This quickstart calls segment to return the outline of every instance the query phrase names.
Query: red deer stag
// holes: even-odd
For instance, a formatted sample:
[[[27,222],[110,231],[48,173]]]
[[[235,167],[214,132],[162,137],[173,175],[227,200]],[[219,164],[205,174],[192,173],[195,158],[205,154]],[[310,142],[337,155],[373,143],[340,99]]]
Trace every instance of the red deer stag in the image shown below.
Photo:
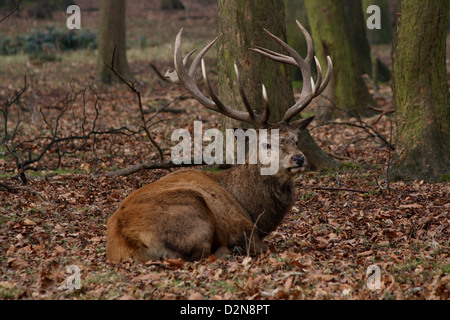
[[[158,181],[145,186],[133,192],[121,203],[118,209],[107,221],[107,258],[114,263],[130,259],[141,261],[164,258],[179,258],[189,261],[197,260],[207,257],[220,248],[237,249],[253,255],[266,251],[267,245],[261,240],[278,227],[295,202],[294,177],[306,166],[306,159],[297,146],[299,133],[312,121],[312,117],[291,122],[292,118],[299,113],[317,96],[324,90],[328,83],[332,72],[332,62],[328,56],[328,71],[323,79],[320,65],[313,52],[313,43],[310,35],[301,24],[297,21],[299,27],[306,39],[308,51],[305,59],[283,41],[266,30],[267,34],[280,44],[291,56],[285,55],[259,47],[252,50],[276,61],[300,67],[304,81],[301,95],[294,105],[289,108],[279,123],[272,125],[268,124],[269,108],[264,87],[265,108],[261,115],[256,114],[251,107],[243,89],[241,80],[237,74],[241,95],[246,107],[247,112],[237,110],[224,105],[213,91],[206,74],[203,56],[215,42],[217,38],[202,50],[189,66],[189,61],[193,51],[183,58],[181,48],[182,28],[176,37],[174,58],[175,71],[165,74],[173,82],[181,85],[203,106],[231,118],[248,123],[258,128],[279,129],[279,170],[273,175],[260,175],[261,163],[236,165],[229,169],[216,173],[199,170],[182,170],[169,174]],[[196,76],[200,65],[211,99],[204,95],[199,89],[196,83]],[[315,84],[311,75],[311,66],[314,60],[317,67],[317,78]],[[266,148],[272,147],[267,143]]]

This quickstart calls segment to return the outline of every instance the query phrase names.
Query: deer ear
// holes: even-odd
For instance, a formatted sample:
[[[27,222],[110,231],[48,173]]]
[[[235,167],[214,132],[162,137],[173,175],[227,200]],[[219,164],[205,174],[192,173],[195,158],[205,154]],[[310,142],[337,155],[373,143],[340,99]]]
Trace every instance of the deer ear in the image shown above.
[[[294,121],[289,124],[291,128],[292,128],[297,132],[295,133],[299,134],[307,128],[307,127],[312,121],[315,117],[313,116],[307,118]]]

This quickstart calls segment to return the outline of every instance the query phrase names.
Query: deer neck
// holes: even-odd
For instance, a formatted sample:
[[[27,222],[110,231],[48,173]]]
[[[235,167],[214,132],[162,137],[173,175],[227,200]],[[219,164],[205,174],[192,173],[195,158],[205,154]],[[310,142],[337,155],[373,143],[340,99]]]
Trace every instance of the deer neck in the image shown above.
[[[245,164],[243,165],[237,165],[232,168],[216,174],[216,179],[220,185],[234,197],[249,215],[256,226],[260,237],[266,236],[266,235],[277,228],[286,214],[288,213],[295,201],[294,183],[292,179],[281,181],[275,176],[265,176],[260,174],[260,168],[256,165]]]

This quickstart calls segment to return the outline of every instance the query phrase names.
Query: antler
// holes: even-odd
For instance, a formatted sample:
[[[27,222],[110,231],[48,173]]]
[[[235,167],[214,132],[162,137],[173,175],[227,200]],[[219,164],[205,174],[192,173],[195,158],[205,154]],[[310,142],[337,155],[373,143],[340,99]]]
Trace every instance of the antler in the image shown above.
[[[332,60],[329,56],[327,57],[328,69],[324,80],[322,77],[322,70],[319,61],[314,55],[313,42],[311,37],[307,30],[303,27],[299,21],[295,21],[306,39],[307,47],[307,57],[304,59],[291,47],[282,40],[265,29],[264,30],[267,34],[282,46],[291,56],[287,56],[261,47],[257,47],[251,50],[271,59],[280,62],[299,67],[301,71],[303,80],[303,86],[301,94],[299,98],[295,104],[287,110],[280,123],[289,123],[290,120],[308,106],[312,99],[321,94],[328,84],[333,68]],[[317,79],[315,84],[311,74],[311,67],[313,58],[315,60],[317,71]]]
[[[180,84],[200,103],[207,108],[233,119],[249,123],[259,128],[267,126],[270,113],[269,105],[265,87],[262,88],[265,105],[264,111],[261,115],[257,115],[252,108],[246,96],[236,64],[234,66],[239,86],[239,91],[247,112],[240,111],[226,106],[220,100],[214,91],[206,73],[206,69],[203,57],[210,48],[217,40],[217,37],[203,49],[195,58],[188,67],[190,58],[195,51],[192,51],[182,58],[181,40],[183,29],[182,27],[176,38],[174,58],[175,71],[170,72],[166,72],[165,77],[176,84]],[[211,99],[207,97],[201,92],[196,83],[197,72],[199,67],[201,63],[203,77]]]

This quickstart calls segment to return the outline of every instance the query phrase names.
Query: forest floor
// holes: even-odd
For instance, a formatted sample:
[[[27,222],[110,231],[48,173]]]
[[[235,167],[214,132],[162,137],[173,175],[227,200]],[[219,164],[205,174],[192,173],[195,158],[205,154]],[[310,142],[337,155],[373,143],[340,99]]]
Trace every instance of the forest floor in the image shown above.
[[[28,87],[18,102],[10,108],[8,122],[9,136],[17,128],[13,142],[22,144],[17,154],[22,160],[30,155],[34,157],[44,150],[56,128],[59,137],[84,134],[94,127],[96,131],[122,128],[122,134],[100,134],[81,141],[61,143],[59,149],[53,147],[26,174],[29,182],[26,188],[21,187],[15,162],[4,146],[0,146],[0,184],[19,187],[14,191],[0,191],[0,299],[450,299],[450,187],[448,182],[402,181],[386,182],[382,177],[389,169],[389,161],[393,153],[387,145],[396,133],[393,115],[365,119],[346,119],[330,124],[313,121],[309,131],[322,149],[340,160],[339,169],[322,172],[307,171],[296,179],[297,194],[296,203],[279,228],[265,239],[270,250],[258,257],[232,255],[220,260],[213,256],[197,262],[174,260],[150,261],[144,264],[126,263],[112,265],[106,258],[105,222],[124,198],[137,188],[152,182],[177,169],[144,170],[127,176],[110,176],[113,171],[146,161],[158,161],[158,154],[143,132],[134,133],[141,125],[136,96],[122,83],[106,86],[95,81],[95,50],[59,53],[52,61],[33,60],[26,55],[0,56],[0,96],[1,106],[21,88],[26,74]],[[186,26],[186,47],[200,47],[215,35],[215,6],[196,10],[197,1],[191,1],[191,11],[179,13],[163,13],[152,8],[149,1],[132,1],[144,6],[129,8],[130,65],[142,95],[147,120],[154,115],[154,109],[170,104],[171,112],[161,112],[152,118],[151,132],[162,148],[166,159],[170,159],[171,133],[179,127],[193,131],[193,120],[202,120],[205,129],[218,127],[220,116],[204,110],[190,97],[179,98],[184,91],[161,80],[152,69],[151,63],[163,72],[170,67],[172,42],[180,26]],[[23,32],[49,24],[65,26],[65,14],[55,14],[53,20],[24,25],[24,17],[12,17],[0,25],[2,35]],[[391,87],[382,84],[377,101],[384,110],[392,108]],[[94,26],[99,13],[93,9],[82,16],[87,29]],[[74,270],[80,272],[81,288],[72,290],[66,286]],[[5,117],[0,120],[3,141]]]

